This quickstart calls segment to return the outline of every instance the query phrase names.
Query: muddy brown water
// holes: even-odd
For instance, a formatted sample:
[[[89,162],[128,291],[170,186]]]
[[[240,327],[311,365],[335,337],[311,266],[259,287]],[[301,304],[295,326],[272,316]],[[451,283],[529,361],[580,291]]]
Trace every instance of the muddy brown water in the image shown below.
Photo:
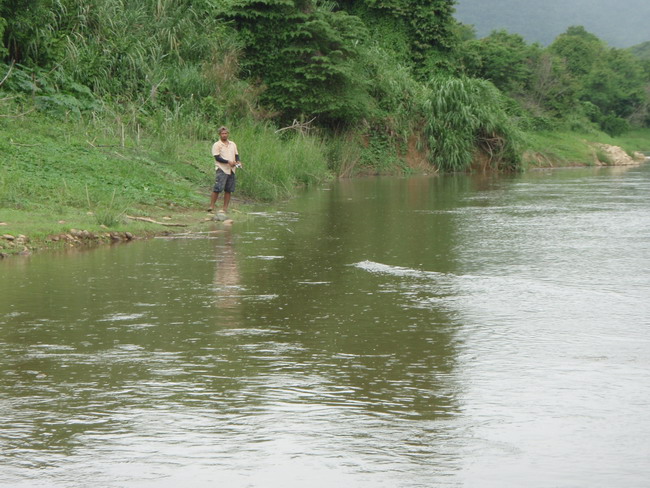
[[[539,171],[513,176],[448,176],[356,179],[312,190],[285,204],[262,210],[228,228],[210,224],[204,234],[180,235],[70,254],[43,254],[0,262],[0,486],[7,487],[463,487],[643,487],[650,473],[650,165],[638,167]]]

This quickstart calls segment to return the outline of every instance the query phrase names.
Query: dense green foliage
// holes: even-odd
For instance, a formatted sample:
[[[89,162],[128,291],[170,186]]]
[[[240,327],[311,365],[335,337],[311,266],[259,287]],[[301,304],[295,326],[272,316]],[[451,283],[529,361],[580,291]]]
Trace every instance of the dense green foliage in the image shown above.
[[[386,77],[386,73],[377,73],[379,65],[371,60],[374,55],[392,60],[381,68],[387,72],[401,65],[408,65],[413,73],[425,79],[435,67],[444,65],[444,53],[450,51],[455,42],[452,0],[431,0],[378,2],[373,0],[340,2],[338,6],[334,3],[309,0],[234,0],[224,16],[233,20],[244,48],[244,71],[249,79],[262,81],[266,90],[260,95],[263,103],[281,111],[281,118],[285,120],[319,117],[319,124],[330,127],[353,125],[360,121],[378,118],[377,104],[381,102],[372,83],[373,75]]]
[[[507,114],[505,98],[491,83],[483,80],[464,78],[444,78],[434,78],[431,83],[431,95],[426,104],[427,120],[425,131],[429,139],[434,163],[444,170],[461,171],[469,169],[473,163],[478,162],[485,168],[514,170],[519,166],[521,137]]]
[[[496,31],[484,39],[467,41],[462,48],[464,59],[464,69],[474,76],[490,80],[501,90],[508,93],[520,93],[525,89],[528,81],[531,77],[534,64],[530,62],[539,55],[539,47],[535,45],[529,46],[520,35],[510,34],[505,31]]]
[[[282,119],[300,118],[306,116],[321,116],[325,122],[351,123],[369,115],[368,81],[361,76],[358,63],[359,51],[358,45],[366,36],[365,27],[358,18],[311,1],[271,0],[255,1],[241,0],[234,2],[226,17],[233,19],[245,47],[244,68],[251,78],[261,80],[267,88],[261,96],[264,103],[282,111]]]
[[[630,52],[639,58],[647,60],[650,60],[650,41],[649,41],[633,46],[627,50],[631,51]]]
[[[381,39],[384,46],[397,55],[400,62],[411,62],[416,73],[426,79],[431,70],[448,65],[448,53],[456,44],[454,13],[455,0],[394,0],[388,1],[370,0],[354,1],[348,0],[340,2],[343,8],[361,17],[374,33],[374,39]]]
[[[492,81],[504,93],[517,101],[526,112],[522,115],[529,120],[529,128],[547,129],[558,125],[585,129],[590,122],[612,135],[624,133],[632,125],[648,125],[648,109],[650,102],[647,88],[650,84],[650,78],[641,61],[625,50],[609,48],[598,38],[581,27],[571,27],[547,48],[536,45],[528,45],[521,36],[498,31],[483,39],[467,41],[460,46],[458,52],[465,73]]]
[[[238,79],[238,49],[234,35],[217,15],[218,11],[211,1],[167,0],[126,1],[110,0],[0,0],[0,17],[5,20],[4,43],[8,52],[8,60],[19,64],[5,86],[12,91],[32,96],[37,103],[44,102],[47,108],[57,107],[64,112],[82,110],[97,111],[100,104],[119,105],[124,119],[133,127],[141,125],[160,129],[155,113],[164,110],[166,119],[192,118],[219,123],[245,114],[255,107],[255,95],[247,84]]]

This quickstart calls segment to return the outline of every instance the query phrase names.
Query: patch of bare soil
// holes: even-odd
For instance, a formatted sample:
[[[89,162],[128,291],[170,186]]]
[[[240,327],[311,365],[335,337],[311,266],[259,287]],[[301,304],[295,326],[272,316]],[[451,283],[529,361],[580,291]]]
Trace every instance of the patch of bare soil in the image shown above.
[[[419,136],[414,134],[409,137],[407,145],[407,150],[403,157],[409,167],[417,172],[430,172],[437,171],[428,161],[428,156],[427,151],[419,148],[424,146],[424,144],[420,144]]]

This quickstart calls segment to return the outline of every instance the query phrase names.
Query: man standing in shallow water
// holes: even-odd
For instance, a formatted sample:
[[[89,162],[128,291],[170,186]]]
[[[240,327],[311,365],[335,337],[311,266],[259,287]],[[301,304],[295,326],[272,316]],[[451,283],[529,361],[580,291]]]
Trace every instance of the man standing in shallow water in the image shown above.
[[[235,174],[236,168],[242,167],[237,147],[235,143],[229,140],[229,132],[227,128],[222,126],[219,129],[220,140],[212,145],[212,154],[215,159],[216,178],[211,197],[210,206],[207,212],[213,212],[220,193],[224,191],[224,199],[223,212],[227,212],[232,192],[234,192],[236,180]]]

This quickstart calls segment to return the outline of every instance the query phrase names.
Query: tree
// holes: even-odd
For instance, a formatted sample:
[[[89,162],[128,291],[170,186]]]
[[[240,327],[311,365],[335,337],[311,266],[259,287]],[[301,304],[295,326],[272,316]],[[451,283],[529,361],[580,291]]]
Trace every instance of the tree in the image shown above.
[[[407,59],[398,60],[410,62],[415,72],[422,79],[428,79],[433,72],[441,68],[452,69],[448,55],[458,42],[458,34],[455,27],[457,23],[453,17],[455,0],[343,0],[339,3],[344,9],[361,17],[366,24],[373,30],[377,29],[390,43],[397,37],[404,46]]]
[[[347,123],[360,119],[368,113],[370,100],[366,90],[368,81],[358,76],[355,66],[358,56],[358,45],[366,36],[366,30],[360,19],[343,11],[335,11],[310,0],[237,0],[228,15],[234,21],[245,47],[244,68],[251,78],[260,80],[267,89],[262,95],[262,101],[281,111],[284,119],[318,115],[327,123]]]
[[[581,77],[589,74],[600,57],[604,55],[606,48],[605,44],[596,36],[588,32],[581,26],[573,26],[568,28],[566,32],[557,37],[549,47],[550,51],[556,54],[565,61],[567,68],[571,74],[577,77]]]
[[[490,81],[501,90],[512,95],[522,91],[529,81],[533,73],[532,60],[539,54],[540,48],[536,45],[529,46],[519,34],[510,34],[503,30],[492,32],[488,37],[478,40],[473,40],[466,42],[461,50],[461,62],[466,73],[471,76],[485,79]]]
[[[549,112],[555,116],[563,116],[569,114],[577,106],[576,84],[570,75],[563,60],[547,49],[542,52],[532,60],[532,72],[525,92],[522,97],[527,103],[527,108],[532,111],[540,110]]]
[[[612,134],[622,133],[628,125],[626,119],[641,109],[648,100],[644,87],[647,82],[641,62],[628,51],[608,48],[601,40],[581,27],[570,27],[567,32],[559,36],[548,49],[564,61],[576,90],[576,96],[589,107],[588,115],[592,121],[599,123],[602,128]]]
[[[0,2],[0,20],[0,32],[4,31],[3,36],[4,53],[12,61],[23,63],[32,62],[43,65],[51,63],[61,51],[62,44],[60,35],[55,28],[56,18],[56,7],[52,0],[5,0]]]
[[[640,109],[647,101],[647,96],[644,89],[644,78],[642,69],[639,62],[629,52],[612,48],[593,69],[585,79],[581,92],[581,98],[593,104],[599,109],[594,116],[595,121],[599,122],[603,129],[613,135],[617,135],[625,131],[627,124],[625,120]]]

